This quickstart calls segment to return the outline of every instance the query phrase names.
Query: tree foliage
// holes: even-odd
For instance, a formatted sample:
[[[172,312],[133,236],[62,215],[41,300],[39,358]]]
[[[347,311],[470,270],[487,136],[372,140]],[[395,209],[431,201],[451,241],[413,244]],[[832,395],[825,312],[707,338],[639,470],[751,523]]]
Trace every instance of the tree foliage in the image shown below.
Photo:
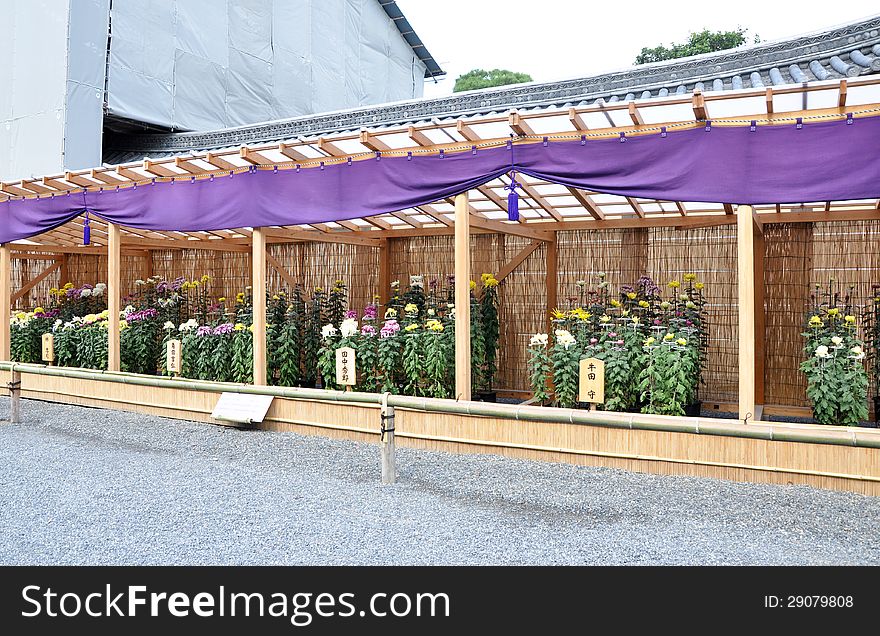
[[[461,75],[456,81],[453,92],[459,92],[514,84],[528,82],[532,81],[532,77],[528,74],[499,69],[488,71],[481,69],[474,69],[465,74]]]
[[[739,27],[732,31],[718,31],[714,32],[704,29],[699,32],[691,32],[686,43],[671,44],[669,48],[661,44],[652,48],[644,47],[634,61],[637,65],[697,55],[735,48],[747,44],[747,29]],[[760,42],[760,38],[756,35],[752,40],[756,44]]]

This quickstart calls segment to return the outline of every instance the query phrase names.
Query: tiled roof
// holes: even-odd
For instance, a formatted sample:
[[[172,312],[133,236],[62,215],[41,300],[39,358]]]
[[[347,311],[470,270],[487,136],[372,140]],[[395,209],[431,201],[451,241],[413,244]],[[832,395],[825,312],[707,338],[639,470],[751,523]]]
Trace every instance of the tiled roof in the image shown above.
[[[415,100],[320,114],[214,131],[160,134],[108,134],[105,140],[104,162],[114,164],[151,157],[341,133],[366,128],[407,125],[437,118],[462,117],[502,112],[515,108],[521,110],[580,106],[598,101],[610,102],[640,100],[691,92],[696,88],[709,91],[767,87],[865,75],[880,72],[880,15],[857,22],[791,39],[687,58],[633,67],[622,71],[582,78],[544,83],[530,83],[454,94],[446,97]]]

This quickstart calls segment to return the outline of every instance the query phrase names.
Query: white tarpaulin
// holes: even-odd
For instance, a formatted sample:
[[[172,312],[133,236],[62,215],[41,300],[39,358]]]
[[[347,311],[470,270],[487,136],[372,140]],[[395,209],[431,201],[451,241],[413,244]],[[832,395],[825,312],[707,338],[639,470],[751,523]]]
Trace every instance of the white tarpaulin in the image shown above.
[[[114,115],[178,129],[205,130],[422,96],[424,68],[377,0],[113,0],[108,85],[108,110]]]

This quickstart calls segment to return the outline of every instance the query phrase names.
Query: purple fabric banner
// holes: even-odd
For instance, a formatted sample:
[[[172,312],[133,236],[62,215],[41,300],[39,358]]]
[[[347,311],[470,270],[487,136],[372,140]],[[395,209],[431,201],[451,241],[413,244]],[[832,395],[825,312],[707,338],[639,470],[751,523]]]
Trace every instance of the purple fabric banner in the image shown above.
[[[568,186],[617,195],[678,201],[755,204],[791,203],[880,198],[880,163],[876,159],[880,141],[880,117],[855,119],[852,124],[840,121],[759,127],[713,127],[625,138],[524,144],[447,154],[388,157],[296,170],[262,171],[198,181],[159,182],[140,186],[0,203],[0,243],[34,236],[65,223],[86,210],[110,222],[137,229],[192,231],[313,223],[353,219],[424,205],[474,188],[512,170]]]

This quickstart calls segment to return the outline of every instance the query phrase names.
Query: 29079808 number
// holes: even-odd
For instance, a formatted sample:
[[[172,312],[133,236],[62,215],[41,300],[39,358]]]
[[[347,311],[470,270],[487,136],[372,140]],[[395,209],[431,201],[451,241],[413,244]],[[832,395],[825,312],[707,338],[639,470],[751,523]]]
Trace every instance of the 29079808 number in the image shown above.
[[[768,595],[764,597],[764,606],[768,608],[852,608],[854,605],[854,598],[850,595],[790,595],[783,597],[772,595]]]

